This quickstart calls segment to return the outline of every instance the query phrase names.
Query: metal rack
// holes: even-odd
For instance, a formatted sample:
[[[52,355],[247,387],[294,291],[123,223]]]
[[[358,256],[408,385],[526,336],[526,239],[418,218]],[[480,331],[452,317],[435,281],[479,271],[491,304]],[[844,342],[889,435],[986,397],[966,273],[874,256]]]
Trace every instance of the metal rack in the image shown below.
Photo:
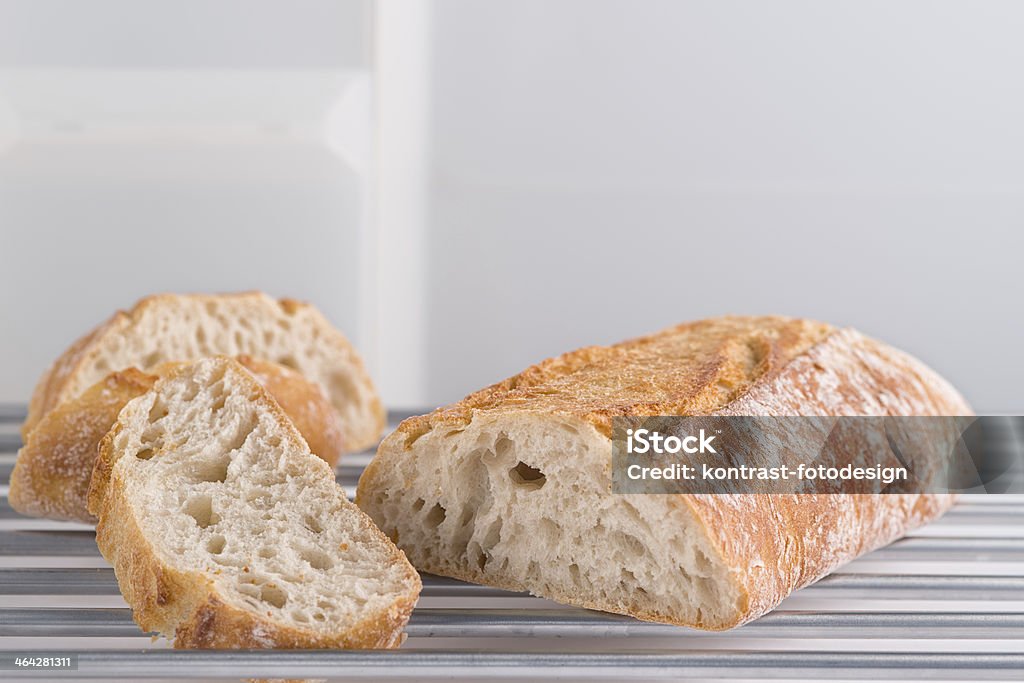
[[[777,679],[1024,680],[1024,495],[968,496],[943,519],[857,561],[790,597],[776,611],[742,628],[724,633],[705,633],[558,605],[542,599],[425,575],[423,595],[408,627],[408,643],[399,651],[175,651],[138,630],[118,592],[113,573],[98,554],[90,526],[21,517],[7,505],[7,485],[20,439],[17,430],[24,413],[20,407],[0,407],[0,654],[62,654],[76,657],[76,671],[0,670],[0,679],[163,679],[316,678],[336,680],[510,679],[647,680],[724,680]],[[350,493],[370,453],[347,457],[338,470],[338,480]]]

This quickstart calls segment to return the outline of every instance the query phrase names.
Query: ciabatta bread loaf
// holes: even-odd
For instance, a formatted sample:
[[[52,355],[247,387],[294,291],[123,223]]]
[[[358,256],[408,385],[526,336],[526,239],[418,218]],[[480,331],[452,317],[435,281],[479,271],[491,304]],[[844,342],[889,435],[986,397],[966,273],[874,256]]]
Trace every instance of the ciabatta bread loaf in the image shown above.
[[[403,555],[344,494],[329,466],[311,452],[287,416],[253,376],[231,359],[221,357],[197,361],[156,382],[151,390],[126,404],[109,434],[102,441],[89,494],[89,511],[98,517],[96,540],[102,555],[112,564],[122,592],[141,628],[173,637],[177,647],[222,648],[383,648],[397,646],[420,589],[419,577]]]
[[[134,368],[147,372],[163,362],[191,361],[214,355],[247,355],[290,367],[321,386],[341,418],[349,449],[357,450],[374,445],[386,424],[383,408],[362,361],[347,339],[311,305],[290,300],[275,300],[260,292],[223,295],[156,295],[141,300],[129,311],[116,313],[111,319],[74,343],[44,374],[34,391],[22,433],[25,438],[46,413],[105,378],[109,373]]]
[[[533,594],[569,604],[706,629],[734,628],[770,610],[795,589],[939,516],[952,502],[951,497],[935,495],[618,495],[611,493],[611,421],[614,416],[679,415],[970,415],[970,407],[948,383],[914,358],[855,332],[803,320],[731,317],[686,324],[609,347],[586,348],[551,359],[429,415],[406,420],[383,443],[359,482],[357,501],[420,570]]]
[[[32,429],[18,455],[10,480],[9,503],[20,513],[30,516],[96,522],[87,509],[87,495],[100,441],[110,429],[125,403],[151,389],[160,376],[170,373],[182,364],[165,363],[147,374],[133,368],[111,374],[76,397],[66,401],[50,412]],[[273,363],[240,356],[238,361],[255,375],[282,407],[315,453],[333,467],[345,448],[340,418],[319,387],[293,370]]]

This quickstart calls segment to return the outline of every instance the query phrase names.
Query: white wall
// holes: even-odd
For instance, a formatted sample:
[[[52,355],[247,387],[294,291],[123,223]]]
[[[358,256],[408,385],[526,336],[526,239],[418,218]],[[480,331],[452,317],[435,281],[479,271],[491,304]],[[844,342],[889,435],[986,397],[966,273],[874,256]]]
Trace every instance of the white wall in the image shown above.
[[[24,0],[0,3],[0,312],[0,401],[25,401],[41,370],[77,336],[145,294],[162,291],[216,291],[254,289],[315,301],[358,345],[362,342],[363,250],[369,223],[372,139],[370,72],[371,25],[367,2],[307,0],[286,3],[241,1],[142,3],[119,0],[74,1]]]
[[[258,288],[314,300],[362,347],[392,406],[445,402],[568,348],[641,334],[678,321],[730,312],[803,314],[862,329],[918,354],[957,383],[980,410],[1020,410],[1024,367],[1013,360],[1024,339],[1018,270],[1024,245],[1024,97],[1018,83],[1024,56],[1024,4],[992,1],[480,0],[386,0],[378,11],[379,231],[366,232],[370,177],[367,64],[370,52],[368,3],[329,0],[139,3],[126,0],[0,0],[0,401],[24,399],[44,365],[80,332],[145,292]]]
[[[1019,86],[1024,60],[1024,4],[1011,2],[894,1],[818,2],[811,1],[439,0],[434,21],[434,89],[428,388],[431,401],[450,400],[545,357],[580,345],[618,340],[687,319],[730,313],[784,313],[854,326],[917,354],[952,379],[981,410],[1021,410],[1024,365],[1015,360],[1024,341],[1020,270],[1024,238],[1024,93]]]

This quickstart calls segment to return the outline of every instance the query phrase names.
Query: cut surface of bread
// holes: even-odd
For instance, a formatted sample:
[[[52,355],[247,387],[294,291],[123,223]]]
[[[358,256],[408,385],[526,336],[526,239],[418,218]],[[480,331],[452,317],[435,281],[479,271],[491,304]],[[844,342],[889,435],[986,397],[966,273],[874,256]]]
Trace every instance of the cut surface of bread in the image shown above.
[[[214,355],[247,355],[291,367],[320,386],[342,419],[350,450],[358,450],[376,444],[386,421],[378,394],[358,354],[341,332],[332,327],[320,312],[311,305],[286,299],[277,300],[258,292],[219,295],[156,295],[141,300],[129,311],[119,311],[105,323],[75,342],[45,373],[35,388],[22,432],[25,438],[44,415],[65,401],[74,398],[112,372],[133,368],[148,371],[164,362],[187,362]]]
[[[533,594],[568,604],[631,615],[648,620],[716,630],[735,627],[770,610],[794,590],[808,584],[842,564],[940,515],[954,500],[943,495],[619,495],[611,493],[611,421],[614,416],[687,415],[971,415],[969,406],[949,384],[915,359],[853,331],[794,319],[729,317],[691,323],[609,347],[589,347],[547,361],[432,414],[406,420],[383,443],[359,482],[357,501],[420,570]]]
[[[188,365],[157,381],[151,390],[127,404],[101,445],[89,495],[89,510],[98,517],[97,545],[114,567],[120,588],[139,626],[174,638],[176,647],[223,648],[381,648],[397,646],[421,587],[419,577],[401,552],[345,496],[328,465],[313,455],[282,410],[250,373],[229,358],[211,358]]]
[[[169,374],[182,364],[165,363],[146,373],[133,369],[112,373],[78,396],[63,403],[44,417],[29,434],[18,455],[10,480],[9,503],[20,513],[30,516],[96,522],[87,509],[88,489],[100,442],[114,423],[120,411],[127,402],[149,390],[160,376]],[[294,423],[315,453],[333,467],[344,450],[344,441],[339,417],[318,386],[289,368],[272,363],[242,356],[237,359],[264,385]]]

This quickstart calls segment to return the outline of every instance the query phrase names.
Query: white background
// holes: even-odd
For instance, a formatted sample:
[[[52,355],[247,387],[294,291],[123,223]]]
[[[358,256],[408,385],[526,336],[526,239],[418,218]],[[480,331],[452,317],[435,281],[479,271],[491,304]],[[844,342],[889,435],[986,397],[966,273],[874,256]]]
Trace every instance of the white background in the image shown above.
[[[361,345],[392,406],[442,403],[574,346],[614,341],[686,319],[729,313],[784,313],[854,326],[916,354],[951,379],[981,411],[1020,411],[1024,377],[1020,263],[1024,237],[1024,4],[986,1],[739,2],[547,0],[395,0],[379,4],[375,41],[358,2],[132,3],[92,3],[0,2],[0,314],[0,400],[24,400],[39,372],[76,334],[147,291],[258,287],[314,300]],[[354,131],[365,131],[359,78],[373,62],[378,145],[373,164]],[[377,212],[366,216],[366,178],[378,179]],[[46,113],[25,122],[26,86]],[[69,83],[90,83],[76,98],[52,95]],[[55,68],[65,84],[53,87],[39,73]]]

